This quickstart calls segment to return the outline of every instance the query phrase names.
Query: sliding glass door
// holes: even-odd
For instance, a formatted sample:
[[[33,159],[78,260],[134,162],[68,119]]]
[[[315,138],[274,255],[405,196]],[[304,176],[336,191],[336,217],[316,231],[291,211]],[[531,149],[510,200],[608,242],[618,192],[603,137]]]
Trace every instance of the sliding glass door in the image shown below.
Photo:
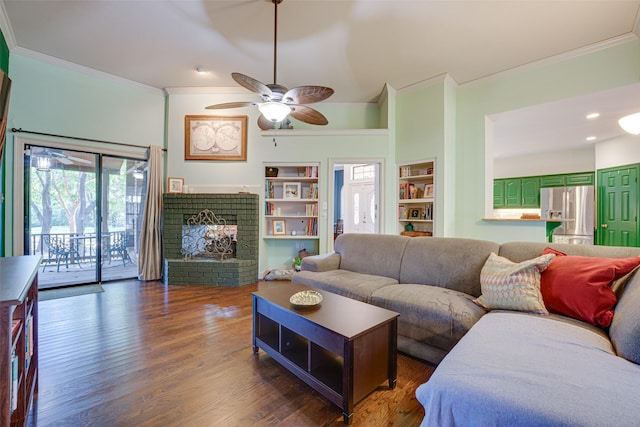
[[[137,277],[137,260],[140,219],[146,186],[146,161],[107,155],[41,146],[30,145],[25,147],[24,161],[25,181],[25,253],[41,255],[43,259],[39,282],[40,289]]]

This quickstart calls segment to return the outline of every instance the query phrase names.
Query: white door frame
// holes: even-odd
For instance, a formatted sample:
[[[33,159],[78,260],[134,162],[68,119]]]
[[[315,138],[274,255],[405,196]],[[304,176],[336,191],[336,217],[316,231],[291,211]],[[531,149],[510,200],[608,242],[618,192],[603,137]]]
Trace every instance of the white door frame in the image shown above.
[[[378,218],[379,234],[384,234],[385,230],[384,226],[385,222],[384,214],[385,210],[384,203],[384,196],[385,192],[384,185],[386,173],[385,172],[385,158],[328,158],[328,169],[327,174],[328,178],[327,199],[327,234],[327,253],[333,252],[334,248],[333,225],[335,222],[334,214],[335,198],[334,190],[335,184],[334,173],[334,169],[337,164],[378,164],[378,173],[375,180],[376,186],[376,196],[378,204]]]

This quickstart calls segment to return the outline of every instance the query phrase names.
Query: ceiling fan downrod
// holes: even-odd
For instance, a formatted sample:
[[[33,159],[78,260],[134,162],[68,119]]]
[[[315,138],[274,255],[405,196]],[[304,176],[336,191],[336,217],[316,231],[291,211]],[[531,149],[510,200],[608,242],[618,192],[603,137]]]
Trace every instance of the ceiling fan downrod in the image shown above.
[[[273,84],[276,85],[277,83],[277,32],[278,24],[277,26],[278,18],[277,20],[278,12],[278,5],[284,0],[272,0],[274,7],[274,50],[273,73]]]

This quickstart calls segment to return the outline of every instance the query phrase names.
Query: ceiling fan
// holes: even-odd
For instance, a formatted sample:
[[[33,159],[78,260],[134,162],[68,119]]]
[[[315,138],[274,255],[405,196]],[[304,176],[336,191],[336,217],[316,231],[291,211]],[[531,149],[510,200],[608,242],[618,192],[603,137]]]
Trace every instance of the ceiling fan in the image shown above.
[[[237,72],[232,73],[232,78],[240,85],[262,97],[263,102],[233,102],[211,105],[205,109],[221,109],[245,107],[253,105],[257,105],[261,113],[258,119],[258,126],[263,130],[272,129],[278,123],[286,119],[289,115],[303,122],[315,125],[328,125],[328,119],[318,111],[303,104],[308,104],[318,102],[328,98],[334,93],[333,89],[324,86],[306,85],[289,89],[276,83],[277,69],[277,7],[284,0],[272,0],[274,7],[274,45],[273,84],[264,84],[253,78]]]
[[[52,161],[56,161],[64,165],[81,164],[93,164],[90,160],[84,158],[67,155],[62,150],[50,148],[36,148],[34,147],[32,151],[32,156],[34,159],[36,168],[41,171],[48,172],[52,165]]]

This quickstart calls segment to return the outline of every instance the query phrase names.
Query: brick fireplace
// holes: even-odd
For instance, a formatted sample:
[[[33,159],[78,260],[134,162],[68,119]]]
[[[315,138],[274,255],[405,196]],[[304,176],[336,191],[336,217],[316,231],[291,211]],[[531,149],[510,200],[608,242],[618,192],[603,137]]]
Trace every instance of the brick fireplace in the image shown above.
[[[225,194],[195,193],[163,194],[164,212],[164,229],[163,233],[165,270],[164,277],[165,284],[178,285],[223,286],[240,286],[255,283],[258,278],[259,212],[259,195],[244,193]],[[221,260],[193,258],[185,261],[182,250],[183,230],[189,218],[206,209],[212,211],[217,216],[225,219],[228,224],[237,224],[237,238],[235,258]]]

